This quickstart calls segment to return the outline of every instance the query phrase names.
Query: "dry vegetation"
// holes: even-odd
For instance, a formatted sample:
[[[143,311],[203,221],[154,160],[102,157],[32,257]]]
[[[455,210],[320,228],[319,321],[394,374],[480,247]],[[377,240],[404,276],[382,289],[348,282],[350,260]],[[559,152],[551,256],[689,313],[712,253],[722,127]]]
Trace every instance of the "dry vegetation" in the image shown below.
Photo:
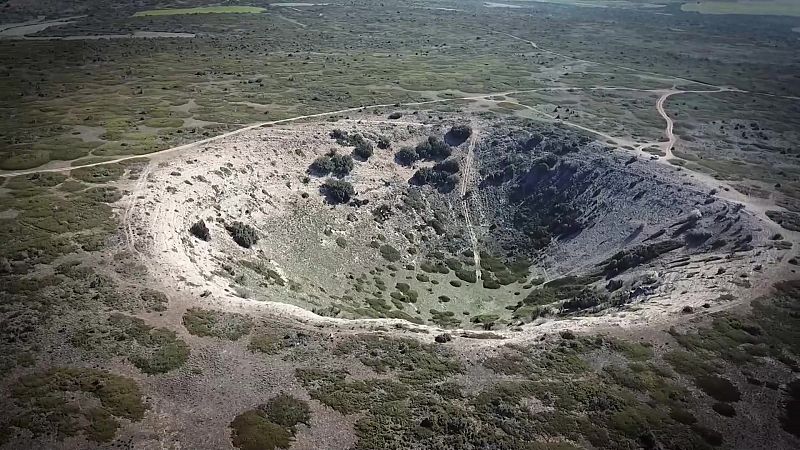
[[[654,10],[639,2],[602,2],[603,9],[533,1],[502,5],[473,1],[270,5],[260,2],[145,1],[112,5],[96,0],[55,1],[0,2],[4,22],[18,24],[0,29],[0,244],[0,448],[136,448],[345,449],[799,448],[800,444],[800,288],[797,277],[800,207],[797,137],[800,62],[791,20],[779,17],[704,16],[682,12],[678,3]],[[668,143],[659,98],[675,128],[675,144]],[[37,16],[73,18],[49,27]]]

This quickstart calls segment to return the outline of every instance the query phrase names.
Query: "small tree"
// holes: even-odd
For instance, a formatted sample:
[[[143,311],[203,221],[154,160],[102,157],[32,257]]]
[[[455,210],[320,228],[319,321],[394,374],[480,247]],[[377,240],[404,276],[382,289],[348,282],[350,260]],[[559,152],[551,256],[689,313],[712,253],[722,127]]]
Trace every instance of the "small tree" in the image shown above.
[[[210,241],[210,232],[208,228],[203,220],[199,220],[199,221],[195,223],[191,226],[189,230],[191,234],[200,239],[204,241]]]
[[[336,203],[348,203],[355,194],[355,191],[352,185],[346,181],[329,178],[324,183],[321,188],[321,189],[331,202]]]

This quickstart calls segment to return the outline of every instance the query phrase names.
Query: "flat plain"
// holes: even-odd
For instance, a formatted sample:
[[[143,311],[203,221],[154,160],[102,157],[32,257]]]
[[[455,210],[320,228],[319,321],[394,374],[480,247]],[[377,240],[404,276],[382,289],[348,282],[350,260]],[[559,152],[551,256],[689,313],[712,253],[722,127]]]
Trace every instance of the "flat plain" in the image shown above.
[[[796,19],[788,2],[477,1],[273,3],[246,1],[209,4],[200,0],[114,4],[85,0],[60,5],[45,1],[0,2],[0,323],[0,376],[4,407],[0,415],[0,448],[474,449],[797,448],[800,444],[800,284],[796,273],[800,235],[800,59]]]

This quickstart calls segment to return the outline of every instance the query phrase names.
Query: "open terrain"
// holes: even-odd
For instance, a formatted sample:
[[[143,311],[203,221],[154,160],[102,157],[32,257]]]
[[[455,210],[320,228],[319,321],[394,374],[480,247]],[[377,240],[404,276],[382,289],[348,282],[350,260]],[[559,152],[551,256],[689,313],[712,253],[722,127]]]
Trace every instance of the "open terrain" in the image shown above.
[[[329,2],[311,3],[144,1],[111,5],[93,0],[7,2],[0,3],[0,309],[0,448],[472,449],[778,449],[800,447],[800,277],[800,164],[797,159],[800,89],[797,21],[786,2],[528,1]]]

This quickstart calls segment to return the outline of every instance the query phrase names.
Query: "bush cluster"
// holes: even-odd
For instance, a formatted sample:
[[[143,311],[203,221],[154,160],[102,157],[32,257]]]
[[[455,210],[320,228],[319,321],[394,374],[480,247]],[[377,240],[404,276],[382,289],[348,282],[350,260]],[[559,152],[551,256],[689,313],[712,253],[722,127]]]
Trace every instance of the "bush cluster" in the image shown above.
[[[199,221],[195,223],[191,226],[189,230],[191,234],[200,239],[206,241],[210,241],[210,232],[208,228],[203,220],[199,220]]]
[[[310,409],[307,402],[295,398],[287,394],[282,393],[265,404],[259,406],[255,409],[246,411],[236,416],[230,425],[232,432],[232,442],[233,446],[242,450],[272,450],[280,448],[289,448],[297,431],[295,427],[299,424],[308,424],[310,420]]]
[[[412,147],[402,147],[395,155],[396,161],[403,165],[410,166],[420,158],[417,153]]]
[[[346,181],[329,178],[324,183],[321,188],[321,189],[328,199],[334,203],[348,203],[355,195],[355,191],[351,183]]]
[[[226,226],[226,229],[236,243],[242,247],[249,248],[256,244],[258,240],[258,235],[255,229],[249,225],[236,221],[231,224]]]
[[[405,165],[410,165],[419,160],[435,160],[439,161],[448,158],[452,152],[452,148],[441,139],[431,135],[428,139],[418,144],[415,148],[405,147],[396,153],[395,157],[398,162]]]
[[[445,138],[451,143],[455,145],[461,144],[465,141],[470,137],[472,133],[472,128],[468,125],[463,124],[454,126],[446,133]]]
[[[327,154],[316,159],[309,167],[309,172],[316,175],[325,175],[332,174],[339,177],[345,176],[349,174],[353,168],[354,164],[351,155],[343,155],[339,154],[334,151],[332,151]]]
[[[367,141],[363,139],[357,143],[353,151],[353,155],[359,158],[366,160],[370,158],[373,155],[374,151],[372,144]]]
[[[458,173],[461,167],[456,159],[448,159],[436,164],[431,168],[424,167],[418,170],[412,178],[412,183],[420,185],[432,185],[443,191],[451,191],[459,182],[459,178]]]

